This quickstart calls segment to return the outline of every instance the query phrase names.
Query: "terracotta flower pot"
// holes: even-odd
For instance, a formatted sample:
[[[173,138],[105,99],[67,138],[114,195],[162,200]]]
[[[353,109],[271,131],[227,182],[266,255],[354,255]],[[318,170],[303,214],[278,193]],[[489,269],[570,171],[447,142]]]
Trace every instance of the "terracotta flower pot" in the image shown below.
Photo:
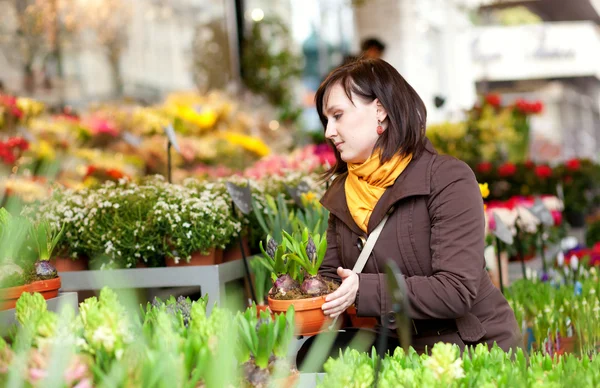
[[[239,241],[240,240],[236,239],[231,242],[229,246],[224,250],[223,255],[223,262],[227,262],[242,259],[242,253],[239,245]],[[244,249],[244,253],[246,254],[246,258],[250,256],[249,242],[247,235],[242,238],[242,242]]]
[[[82,257],[75,260],[67,257],[56,257],[52,259],[51,258],[50,262],[56,269],[58,272],[62,272],[81,271],[89,269],[89,259],[86,257]]]
[[[0,310],[5,310],[15,308],[17,300],[18,300],[22,293],[27,292],[31,293],[38,292],[47,300],[58,296],[58,292],[61,286],[61,279],[59,277],[53,279],[36,281],[26,285],[6,288],[0,289]]]
[[[325,301],[325,296],[311,298],[290,300],[276,300],[269,297],[268,300],[269,309],[274,313],[285,313],[290,305],[294,305],[296,333],[297,335],[310,336],[318,334],[321,330],[326,321],[330,321],[324,314],[321,308]]]
[[[262,311],[266,311],[272,314],[271,310],[270,310],[269,306],[265,305],[258,305],[256,306],[257,310],[257,316],[260,317],[261,310]]]
[[[577,342],[577,337],[575,336],[571,336],[573,337],[560,338],[559,344],[559,348],[557,352],[557,353],[560,352],[561,354],[568,353],[574,353],[575,351],[576,346]]]
[[[192,266],[213,265],[222,263],[223,255],[223,250],[214,248],[212,248],[207,255],[203,255],[202,253],[198,252],[193,253],[190,262],[186,262],[184,259],[180,260],[178,264],[170,257],[166,259],[166,267],[183,266]]]
[[[367,317],[358,317],[356,308],[354,306],[350,306],[346,311],[346,314],[349,319],[351,327],[362,328],[374,328],[378,323],[377,318]]]

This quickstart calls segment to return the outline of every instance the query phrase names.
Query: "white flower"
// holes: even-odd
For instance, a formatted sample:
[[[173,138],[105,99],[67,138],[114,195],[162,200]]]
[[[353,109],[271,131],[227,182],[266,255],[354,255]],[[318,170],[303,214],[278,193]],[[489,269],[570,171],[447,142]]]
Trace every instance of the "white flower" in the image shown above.
[[[574,271],[577,270],[579,264],[579,260],[576,255],[572,255],[571,258],[570,266]]]
[[[109,352],[112,352],[116,339],[111,329],[106,326],[99,326],[94,332],[91,339],[93,343],[100,345]]]

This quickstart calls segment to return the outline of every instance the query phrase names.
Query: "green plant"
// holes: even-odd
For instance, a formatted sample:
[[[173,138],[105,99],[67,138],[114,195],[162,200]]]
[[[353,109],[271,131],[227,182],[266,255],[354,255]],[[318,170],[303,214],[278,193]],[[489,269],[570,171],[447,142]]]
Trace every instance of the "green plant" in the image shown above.
[[[280,245],[283,241],[282,230],[293,230],[294,220],[294,212],[289,209],[284,195],[280,193],[275,199],[270,195],[265,195],[265,205],[263,211],[257,206],[255,201],[253,201],[253,212],[257,220],[263,231],[264,235],[272,235],[276,242]]]
[[[28,243],[28,233],[31,227],[31,223],[26,217],[14,216],[9,213],[4,208],[0,208],[0,248],[0,264],[3,263],[13,262],[19,264],[26,262],[26,255]]]
[[[308,229],[305,228],[300,237],[297,233],[293,236],[288,233],[284,230],[283,233],[284,237],[287,242],[290,252],[285,257],[295,261],[312,277],[316,276],[324,258],[327,247],[326,237],[317,234],[313,235],[309,234]]]
[[[295,107],[292,90],[292,81],[301,75],[302,69],[302,58],[291,51],[292,44],[289,29],[278,17],[265,17],[262,21],[252,22],[248,36],[243,45],[243,55],[241,59],[243,71],[242,80],[248,89],[258,94],[264,95],[270,103],[280,108],[280,119],[295,121],[298,117],[301,110]]]
[[[260,242],[260,248],[264,257],[257,256],[255,260],[270,273],[271,280],[276,291],[286,294],[293,290],[299,289],[299,284],[303,279],[303,275],[299,269],[297,263],[286,259],[287,247],[287,243],[285,240],[279,245],[271,236],[267,236],[267,245],[265,250]]]
[[[326,208],[323,207],[319,201],[314,198],[314,194],[308,193],[301,196],[303,207],[297,211],[293,231],[300,231],[300,232],[306,228],[314,235],[325,235],[328,226],[329,212]]]
[[[272,356],[282,359],[286,357],[289,349],[290,342],[293,337],[294,327],[294,311],[292,305],[285,314],[276,314],[272,319],[270,313],[263,311],[260,312],[260,317],[257,316],[257,310],[255,304],[243,313],[239,312],[236,317],[236,321],[239,333],[240,340],[238,344],[238,362],[244,363],[253,360],[256,366],[263,369],[267,367]]]
[[[44,220],[35,225],[31,225],[31,233],[37,249],[39,260],[48,260],[50,259],[55,248],[61,240],[64,234],[64,227],[62,227],[57,231],[53,230],[49,222]]]
[[[272,286],[273,282],[271,276],[271,271],[258,258],[251,261],[250,264],[251,270],[254,275],[254,281],[255,293],[257,301],[256,301],[259,305],[263,305],[265,303],[268,292]]]
[[[326,252],[327,246],[326,235],[310,235],[306,227],[300,236],[297,232],[293,236],[283,230],[284,237],[288,244],[289,253],[285,255],[286,259],[291,260],[299,264],[305,270],[308,275],[302,283],[301,290],[306,294],[310,296],[318,296],[328,293],[329,287],[325,281],[318,273]]]

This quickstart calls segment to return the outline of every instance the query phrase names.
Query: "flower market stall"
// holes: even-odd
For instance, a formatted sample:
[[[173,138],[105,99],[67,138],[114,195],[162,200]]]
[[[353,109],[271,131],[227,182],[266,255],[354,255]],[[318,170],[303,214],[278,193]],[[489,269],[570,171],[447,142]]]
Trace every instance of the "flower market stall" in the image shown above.
[[[528,117],[543,110],[539,103],[520,101],[507,107],[490,95],[469,113],[465,122],[430,127],[427,134],[442,151],[468,160],[478,179],[485,202],[488,265],[492,278],[508,299],[522,328],[523,347],[513,354],[481,346],[461,353],[458,348],[438,343],[427,356],[400,349],[381,357],[369,349],[345,351],[325,364],[325,375],[304,374],[294,358],[302,339],[327,331],[335,323],[323,315],[319,303],[338,286],[317,275],[326,247],[327,211],[318,203],[327,185],[318,175],[336,162],[332,151],[326,143],[293,147],[293,137],[267,112],[256,112],[222,94],[176,93],[155,106],[97,105],[86,111],[50,114],[36,101],[9,97],[3,99],[0,167],[7,178],[0,182],[2,204],[8,211],[0,233],[3,243],[0,289],[3,305],[2,322],[10,323],[0,343],[0,382],[42,386],[55,382],[61,386],[153,386],[210,387],[233,386],[399,386],[513,386],[562,385],[569,379],[590,387],[600,383],[596,356],[600,342],[600,284],[596,267],[600,235],[592,212],[596,205],[598,166],[591,161],[574,159],[551,165],[531,162],[525,150]],[[588,215],[587,241],[563,247],[564,238],[576,224],[577,213]],[[172,124],[180,151],[172,153],[172,182],[167,182],[167,136],[164,129]],[[358,316],[351,307],[337,323],[370,328],[376,323]],[[167,298],[148,300],[132,289],[161,290]],[[522,265],[522,279],[516,281],[498,273]],[[507,230],[514,242],[498,245],[499,223]],[[231,191],[232,185],[247,194],[245,210]],[[181,295],[176,287],[191,287],[193,299]],[[551,218],[547,220],[534,210],[539,203]],[[50,282],[61,284],[53,289],[33,287]],[[86,298],[88,290],[101,291],[95,296]],[[531,263],[543,263],[537,272]]]

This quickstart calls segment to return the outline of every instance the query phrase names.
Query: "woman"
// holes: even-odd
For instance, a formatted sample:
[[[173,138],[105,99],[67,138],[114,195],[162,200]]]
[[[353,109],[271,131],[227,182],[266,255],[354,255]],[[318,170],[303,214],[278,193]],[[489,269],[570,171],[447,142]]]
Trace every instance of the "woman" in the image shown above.
[[[331,213],[327,235],[328,249],[320,271],[323,276],[342,281],[339,289],[327,297],[322,309],[327,316],[335,318],[354,303],[360,316],[385,319],[391,328],[395,320],[383,273],[386,260],[394,260],[405,276],[413,334],[412,345],[419,353],[441,341],[457,344],[461,347],[483,343],[491,346],[495,342],[505,351],[520,345],[520,333],[513,311],[501,293],[492,284],[486,272],[484,257],[484,215],[482,199],[476,178],[469,166],[453,157],[438,155],[425,135],[426,109],[416,92],[391,65],[380,59],[363,59],[335,69],[321,85],[316,94],[317,109],[324,127],[327,140],[334,146],[337,163],[328,173],[328,177],[338,175],[320,201]],[[362,272],[357,274],[352,271],[365,240],[391,209],[391,213]]]

